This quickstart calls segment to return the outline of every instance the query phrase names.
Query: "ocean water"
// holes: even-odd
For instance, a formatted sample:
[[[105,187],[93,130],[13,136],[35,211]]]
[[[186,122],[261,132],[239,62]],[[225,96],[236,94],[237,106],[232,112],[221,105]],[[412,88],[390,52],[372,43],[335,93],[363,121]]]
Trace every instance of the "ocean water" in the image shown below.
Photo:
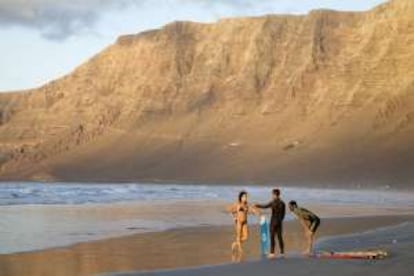
[[[234,201],[239,191],[244,190],[248,191],[251,199],[260,200],[265,200],[269,198],[270,190],[274,187],[237,186],[179,185],[135,184],[75,184],[53,183],[44,184],[38,183],[6,183],[0,185],[0,206],[15,205],[65,205],[98,204],[125,202],[152,202],[186,200],[213,200]],[[306,188],[285,188],[281,187],[284,199],[293,199],[299,202],[325,204],[368,204],[396,206],[414,206],[414,200],[413,193],[379,190],[375,191],[369,190],[312,189]]]
[[[65,246],[81,242],[146,232],[163,231],[174,228],[201,226],[227,225],[233,222],[225,210],[225,206],[235,201],[240,190],[249,191],[249,202],[265,202],[269,201],[271,187],[186,185],[122,184],[79,184],[50,183],[46,184],[36,183],[2,183],[0,187],[0,254],[38,250],[47,248]],[[295,188],[282,188],[282,195],[285,201],[294,200],[307,206],[327,206],[316,210],[324,215],[330,213],[334,216],[339,214],[335,209],[342,210],[340,214],[351,215],[355,213],[354,206],[364,206],[360,209],[360,215],[375,214],[376,210],[392,210],[396,213],[410,211],[414,211],[414,193],[379,190],[375,191],[359,191]],[[252,218],[249,223],[256,223],[258,218]],[[353,207],[346,212],[342,212],[348,207]]]

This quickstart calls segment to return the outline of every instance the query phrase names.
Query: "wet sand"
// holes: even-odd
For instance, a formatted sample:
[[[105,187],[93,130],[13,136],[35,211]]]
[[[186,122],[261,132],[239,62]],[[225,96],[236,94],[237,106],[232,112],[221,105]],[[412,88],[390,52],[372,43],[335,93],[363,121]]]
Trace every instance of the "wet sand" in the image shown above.
[[[263,276],[278,275],[303,276],[308,275],[330,275],[343,276],[366,275],[387,276],[391,275],[396,276],[406,276],[411,275],[414,268],[414,264],[412,261],[414,257],[414,222],[410,222],[364,233],[350,235],[334,239],[321,246],[322,249],[331,249],[333,246],[339,250],[348,250],[366,248],[379,247],[391,254],[387,258],[380,260],[340,260],[308,258],[293,256],[281,259],[252,261],[239,264],[232,264],[213,266],[209,266],[184,270],[168,270],[155,272],[129,273],[122,273],[110,274],[113,276],[137,276],[142,275],[165,276],[190,276],[195,275],[199,276],[220,275],[232,276],[259,275]]]
[[[32,252],[4,255],[0,255],[0,270],[2,276],[29,275],[90,275],[108,272],[147,271],[165,269],[172,269],[222,264],[228,263],[230,259],[230,244],[233,239],[233,227],[226,226],[220,227],[209,227],[186,228],[154,233],[139,234],[128,236],[78,244],[73,246]],[[318,237],[323,238],[331,236],[354,233],[414,220],[414,216],[384,216],[349,218],[341,218],[323,219]],[[302,235],[300,225],[295,221],[285,223],[285,232],[286,248],[288,253],[299,252],[302,248]],[[258,230],[256,226],[252,226],[250,230],[251,235],[246,247],[246,260],[259,260],[259,251]]]
[[[169,229],[205,226],[216,226],[231,225],[232,221],[225,209],[230,201],[210,200],[185,200],[187,201],[126,202],[109,204],[49,205],[34,205],[0,206],[0,254],[7,254],[67,246],[83,242],[87,242],[141,233],[158,232]],[[363,205],[357,204],[326,204],[320,205],[308,204],[304,205],[324,218],[391,215],[403,215],[414,214],[414,207],[406,198],[399,195],[392,194],[395,198],[388,196],[386,204],[381,204],[381,200],[374,200],[375,204],[371,203]],[[257,222],[257,217],[251,217],[248,221],[252,224]],[[401,203],[391,204],[388,200],[397,200],[402,199]],[[287,212],[286,220],[292,219],[291,212]],[[258,202],[266,202],[267,197]],[[263,212],[269,214],[269,209]]]

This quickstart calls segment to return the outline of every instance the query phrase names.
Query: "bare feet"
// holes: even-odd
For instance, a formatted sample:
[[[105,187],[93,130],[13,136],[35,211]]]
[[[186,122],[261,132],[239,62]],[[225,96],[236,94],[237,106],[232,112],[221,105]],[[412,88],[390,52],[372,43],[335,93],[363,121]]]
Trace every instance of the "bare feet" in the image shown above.
[[[234,242],[231,247],[232,258],[232,262],[237,262],[238,256],[238,252],[237,248],[238,244],[235,242]]]
[[[308,250],[306,250],[301,253],[305,256],[311,256],[312,254],[312,252]]]
[[[232,245],[231,250],[232,248],[232,262],[236,262],[237,263],[242,261],[243,253],[243,251],[240,243],[236,242],[235,241]]]
[[[268,254],[267,258],[268,256],[268,259],[275,259],[276,258],[276,254],[272,253]]]

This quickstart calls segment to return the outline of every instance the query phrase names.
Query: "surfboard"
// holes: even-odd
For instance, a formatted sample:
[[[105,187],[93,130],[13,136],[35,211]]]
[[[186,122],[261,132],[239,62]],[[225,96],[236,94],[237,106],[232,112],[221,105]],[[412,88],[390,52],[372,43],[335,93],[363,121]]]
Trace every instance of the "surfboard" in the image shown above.
[[[381,250],[370,250],[368,251],[352,251],[344,252],[326,251],[318,252],[310,256],[311,257],[329,259],[383,259],[387,257],[388,256],[388,252]]]
[[[270,249],[270,240],[269,229],[269,225],[268,221],[264,215],[260,217],[260,228],[259,226],[260,234],[260,244],[261,254],[262,258],[266,258],[268,256]]]

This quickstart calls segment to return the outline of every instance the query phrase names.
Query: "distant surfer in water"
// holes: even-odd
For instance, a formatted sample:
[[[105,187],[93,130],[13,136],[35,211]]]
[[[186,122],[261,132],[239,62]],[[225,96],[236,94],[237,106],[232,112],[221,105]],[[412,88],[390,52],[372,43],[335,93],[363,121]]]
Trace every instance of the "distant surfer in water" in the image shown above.
[[[307,247],[304,253],[305,254],[309,255],[312,253],[314,240],[315,238],[315,234],[320,224],[320,218],[312,212],[304,208],[300,207],[297,205],[296,201],[290,201],[289,204],[289,209],[300,222],[303,227],[305,235],[305,237],[307,240]]]
[[[270,253],[268,257],[272,258],[276,257],[275,253],[276,235],[277,237],[281,256],[285,255],[284,254],[283,227],[283,222],[285,215],[285,204],[280,198],[280,189],[272,189],[272,200],[267,204],[256,204],[255,207],[262,209],[271,208],[272,212],[271,218],[269,226],[270,238]]]
[[[246,191],[241,191],[238,196],[238,201],[229,207],[228,210],[231,214],[234,220],[235,225],[236,239],[232,244],[231,248],[232,250],[232,260],[238,262],[242,260],[243,256],[243,249],[242,245],[248,238],[248,220],[247,222],[248,214],[252,213],[256,215],[260,215],[260,212],[253,206],[248,204],[247,199],[248,199],[248,195]]]

